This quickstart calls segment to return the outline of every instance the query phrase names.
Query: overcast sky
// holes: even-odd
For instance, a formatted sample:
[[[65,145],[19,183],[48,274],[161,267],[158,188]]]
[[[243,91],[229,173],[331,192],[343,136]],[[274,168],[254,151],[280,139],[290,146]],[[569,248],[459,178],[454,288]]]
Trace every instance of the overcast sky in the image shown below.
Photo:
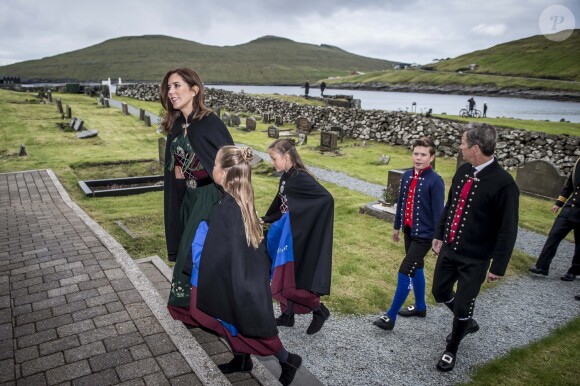
[[[571,13],[564,20],[577,28],[580,22],[580,0],[553,1],[543,0],[485,0],[481,1],[457,0],[307,0],[214,0],[210,1],[174,0],[0,0],[0,65],[47,57],[91,46],[112,38],[153,34],[167,35],[210,45],[222,46],[242,44],[265,35],[273,35],[311,44],[329,44],[359,55],[404,62],[424,64],[440,58],[454,57],[509,41],[541,34],[542,12],[553,4],[564,5]]]

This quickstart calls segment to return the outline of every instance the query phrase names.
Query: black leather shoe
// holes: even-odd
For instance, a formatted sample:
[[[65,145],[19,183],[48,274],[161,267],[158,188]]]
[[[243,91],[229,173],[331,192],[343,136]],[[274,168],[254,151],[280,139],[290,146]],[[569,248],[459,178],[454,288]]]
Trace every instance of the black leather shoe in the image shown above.
[[[250,372],[253,368],[253,363],[249,354],[234,354],[234,358],[230,362],[218,365],[218,369],[219,368],[223,374],[229,374],[237,372]]]
[[[291,384],[296,374],[296,373],[302,362],[302,358],[296,354],[289,353],[288,357],[285,363],[281,364],[282,371],[280,376],[279,381],[282,385],[286,386]]]
[[[290,315],[283,313],[277,318],[276,319],[276,325],[278,326],[293,327],[295,323],[295,321],[294,314]]]
[[[536,267],[537,266],[533,266],[529,268],[529,271],[532,273],[541,275],[548,276],[549,270]]]
[[[405,317],[415,317],[413,316],[422,317],[426,317],[426,309],[424,310],[418,310],[412,305],[405,308],[403,308],[398,311],[398,315]]]
[[[437,370],[444,372],[447,372],[453,370],[456,360],[456,355],[450,352],[446,351],[445,351],[436,366]]]
[[[322,302],[320,304],[320,310],[313,312],[313,318],[307,330],[307,334],[309,335],[317,333],[322,327],[325,322],[330,316],[330,311],[326,308]]]
[[[560,278],[563,281],[574,281],[576,279],[576,275],[569,273],[567,273]]]
[[[391,330],[393,329],[395,324],[387,315],[383,315],[374,321],[373,324],[378,327],[385,330]]]
[[[471,334],[476,332],[479,330],[479,326],[475,320],[471,318],[471,322],[469,326],[466,330],[464,334],[461,338],[461,341],[467,334]],[[452,336],[451,332],[446,338],[447,343],[449,343],[451,340],[451,334]]]

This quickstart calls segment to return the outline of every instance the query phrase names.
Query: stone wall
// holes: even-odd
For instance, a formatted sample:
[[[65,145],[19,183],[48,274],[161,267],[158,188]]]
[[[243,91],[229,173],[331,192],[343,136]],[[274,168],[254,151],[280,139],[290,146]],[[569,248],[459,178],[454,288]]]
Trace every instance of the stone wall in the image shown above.
[[[282,116],[284,121],[293,124],[298,117],[306,117],[312,124],[314,130],[328,130],[332,127],[342,127],[349,138],[383,142],[388,144],[410,147],[414,139],[424,136],[433,137],[437,146],[439,155],[454,157],[458,154],[462,131],[466,128],[466,123],[444,119],[423,117],[419,115],[400,112],[389,112],[377,110],[352,109],[328,106],[323,107],[304,105],[282,100],[255,96],[216,89],[208,87],[206,91],[206,102],[208,106],[220,107],[231,112],[243,112],[257,114],[269,113]],[[569,173],[575,161],[580,155],[580,136],[554,135],[524,130],[497,128],[499,137],[496,151],[496,155],[500,163],[507,168],[519,167],[533,160],[544,160],[552,162],[563,176]],[[117,94],[147,101],[159,100],[159,84],[135,84],[117,86]]]

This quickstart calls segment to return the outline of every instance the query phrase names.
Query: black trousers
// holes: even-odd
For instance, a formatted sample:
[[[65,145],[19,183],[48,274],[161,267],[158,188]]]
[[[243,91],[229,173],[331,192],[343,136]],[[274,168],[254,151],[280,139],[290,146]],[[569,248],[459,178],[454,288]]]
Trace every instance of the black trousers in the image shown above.
[[[479,293],[481,286],[486,278],[490,263],[490,260],[483,260],[459,256],[451,252],[445,243],[444,243],[439,254],[434,273],[432,292],[436,301],[440,303],[448,303],[453,300],[453,312],[455,316],[460,319],[468,319],[473,315],[475,300]],[[455,293],[453,289],[457,282],[457,288]]]
[[[571,266],[567,272],[576,275],[580,275],[580,223],[572,221],[569,218],[570,207],[564,207],[561,212],[556,218],[551,229],[547,239],[536,263],[537,267],[542,269],[549,270],[550,265],[557,251],[560,242],[567,236],[570,231],[574,231],[575,246],[575,250]]]
[[[431,248],[432,244],[432,239],[422,238],[410,235],[410,231],[406,228],[404,231],[404,236],[405,250],[406,254],[400,266],[399,273],[414,278],[416,270],[424,267],[424,258]]]

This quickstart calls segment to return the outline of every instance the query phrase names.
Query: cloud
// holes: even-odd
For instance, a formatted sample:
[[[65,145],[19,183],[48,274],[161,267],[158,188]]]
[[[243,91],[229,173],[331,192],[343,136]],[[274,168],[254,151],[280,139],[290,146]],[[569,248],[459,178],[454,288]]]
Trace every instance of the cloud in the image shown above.
[[[507,28],[505,24],[497,24],[491,25],[483,23],[477,25],[473,27],[473,31],[478,34],[495,37],[501,36],[505,34]]]

